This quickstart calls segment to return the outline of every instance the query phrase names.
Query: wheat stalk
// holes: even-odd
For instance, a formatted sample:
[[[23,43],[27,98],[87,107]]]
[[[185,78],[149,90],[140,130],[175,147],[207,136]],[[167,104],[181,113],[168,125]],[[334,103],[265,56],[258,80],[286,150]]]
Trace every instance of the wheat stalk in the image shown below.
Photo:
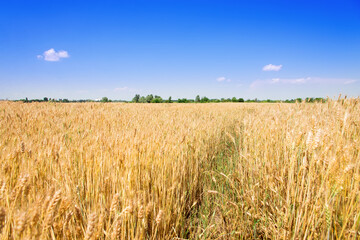
[[[5,209],[2,207],[0,207],[0,234],[2,233],[2,229],[3,229],[5,224],[6,214]]]
[[[88,221],[87,229],[85,235],[85,239],[87,240],[92,239],[93,236],[95,231],[95,227],[97,219],[97,215],[95,212],[93,213],[89,216]]]

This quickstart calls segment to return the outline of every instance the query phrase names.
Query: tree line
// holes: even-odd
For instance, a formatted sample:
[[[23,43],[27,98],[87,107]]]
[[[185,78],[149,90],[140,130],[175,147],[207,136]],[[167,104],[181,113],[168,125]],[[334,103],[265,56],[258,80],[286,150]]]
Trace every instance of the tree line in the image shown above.
[[[139,103],[209,103],[232,102],[250,102],[271,103],[275,103],[279,102],[292,103],[305,101],[310,103],[317,102],[326,102],[326,98],[306,98],[304,99],[300,98],[281,100],[270,100],[272,99],[260,100],[256,98],[244,100],[244,98],[239,98],[235,97],[229,98],[219,98],[221,99],[213,98],[211,99],[205,96],[201,97],[198,95],[193,99],[184,98],[180,98],[175,100],[173,100],[171,96],[165,100],[161,96],[150,94],[146,96],[141,96],[138,94],[136,94],[131,101],[121,100],[112,100],[107,97],[103,97],[102,99],[98,100],[87,99],[73,100],[65,99],[67,98],[61,99],[57,99],[44,97],[43,99],[29,99],[27,98],[18,100],[16,101],[21,101],[26,103],[37,102],[60,102],[64,103],[77,102],[104,102],[102,103],[111,102],[116,102]]]
[[[171,96],[167,99],[165,100],[161,97],[157,95],[153,96],[155,95],[150,94],[145,97],[146,96],[141,96],[137,93],[132,100],[131,102],[136,103],[170,103],[174,102],[181,103],[205,103],[234,102],[269,102],[267,103],[281,102],[292,103],[305,101],[308,102],[324,102],[327,100],[323,98],[307,98],[303,99],[301,98],[282,100],[273,100],[269,99],[263,100],[258,100],[257,98],[244,100],[244,98],[240,98],[234,97],[231,98],[211,99],[205,96],[201,97],[198,94],[194,99],[180,98],[176,100],[172,100]]]

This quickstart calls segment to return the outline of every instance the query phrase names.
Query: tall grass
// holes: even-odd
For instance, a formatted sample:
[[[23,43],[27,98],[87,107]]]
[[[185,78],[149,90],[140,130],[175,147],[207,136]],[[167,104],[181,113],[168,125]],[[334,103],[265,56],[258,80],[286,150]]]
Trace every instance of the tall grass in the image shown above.
[[[334,238],[355,238],[359,236],[360,213],[359,196],[360,186],[359,165],[360,111],[357,99],[330,101],[324,104],[161,104],[106,104],[94,103],[76,104],[34,103],[28,104],[5,102],[0,103],[0,239],[201,239],[236,239],[259,238],[281,239]]]

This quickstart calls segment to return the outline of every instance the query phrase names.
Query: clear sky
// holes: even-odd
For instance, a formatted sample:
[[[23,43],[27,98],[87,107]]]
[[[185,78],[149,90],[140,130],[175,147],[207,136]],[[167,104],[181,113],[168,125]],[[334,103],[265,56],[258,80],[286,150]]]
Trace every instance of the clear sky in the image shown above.
[[[130,99],[137,93],[144,95],[152,93],[166,98],[172,96],[174,100],[179,97],[194,98],[197,94],[211,98],[232,97],[267,99],[281,99],[303,97],[334,97],[341,93],[350,96],[360,96],[360,0],[254,0],[240,1],[182,0],[110,1],[50,0],[36,1],[0,0],[0,99],[40,98],[97,99],[106,96],[112,99]]]

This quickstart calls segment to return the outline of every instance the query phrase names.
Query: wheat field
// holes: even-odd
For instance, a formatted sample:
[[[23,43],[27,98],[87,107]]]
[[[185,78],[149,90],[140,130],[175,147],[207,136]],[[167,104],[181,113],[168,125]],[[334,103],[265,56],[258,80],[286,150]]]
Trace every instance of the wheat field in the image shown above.
[[[325,103],[267,104],[263,103],[177,104],[71,103],[36,103],[0,102],[0,239],[355,239],[360,237],[360,110],[359,99],[329,100]]]

